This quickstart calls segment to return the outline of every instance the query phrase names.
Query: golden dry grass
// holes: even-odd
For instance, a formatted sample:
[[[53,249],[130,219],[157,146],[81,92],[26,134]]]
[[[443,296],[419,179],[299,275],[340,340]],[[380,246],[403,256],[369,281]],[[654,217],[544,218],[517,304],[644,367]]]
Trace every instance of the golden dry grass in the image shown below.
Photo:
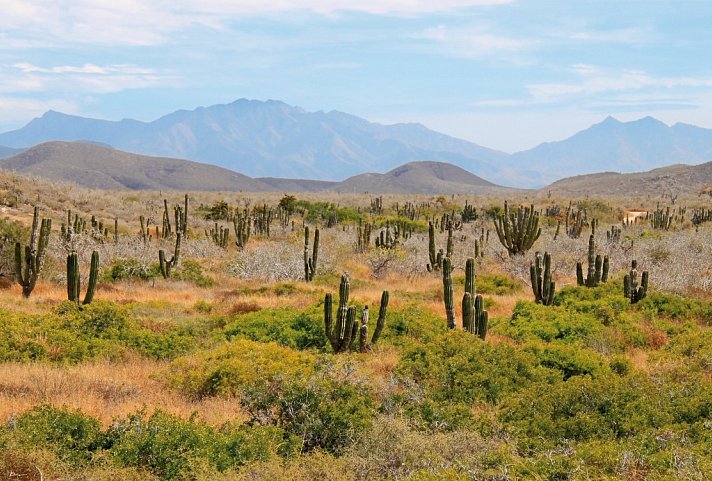
[[[0,364],[0,419],[6,419],[44,403],[78,409],[100,420],[107,427],[115,417],[123,417],[145,407],[149,414],[158,409],[186,418],[197,412],[198,417],[213,425],[218,425],[232,419],[245,419],[237,400],[228,398],[208,398],[199,401],[191,400],[177,392],[165,388],[160,379],[160,372],[165,367],[164,363],[138,358],[121,363],[105,362],[92,362],[71,366],[52,365],[41,363],[18,363],[8,362]]]

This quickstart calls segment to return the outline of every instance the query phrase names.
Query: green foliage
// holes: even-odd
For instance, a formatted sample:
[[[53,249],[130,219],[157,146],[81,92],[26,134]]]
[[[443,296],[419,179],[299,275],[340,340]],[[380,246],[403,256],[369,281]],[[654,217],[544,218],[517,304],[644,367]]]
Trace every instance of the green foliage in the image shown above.
[[[300,199],[294,201],[293,205],[295,210],[306,211],[307,214],[305,220],[311,223],[324,223],[328,221],[330,217],[335,217],[338,223],[358,223],[359,220],[363,220],[361,214],[351,207],[340,206],[336,204],[328,202],[313,202]]]
[[[501,296],[514,294],[520,292],[522,288],[521,284],[518,282],[505,275],[499,274],[478,274],[477,279],[476,290],[478,294],[489,295],[496,295]],[[459,285],[464,285],[465,281],[465,276],[458,276],[452,279]]]
[[[171,279],[183,281],[192,283],[199,287],[209,287],[213,286],[215,282],[212,278],[205,275],[201,266],[198,262],[185,258],[177,268],[171,270],[170,277]]]
[[[318,307],[304,312],[300,312],[293,309],[284,308],[280,309],[266,309],[237,316],[234,321],[227,325],[224,332],[227,339],[239,337],[261,342],[276,342],[283,346],[299,349],[313,349],[324,350],[327,342],[324,336],[323,327],[322,310]]]
[[[17,418],[15,426],[16,436],[20,439],[20,443],[27,446],[48,446],[63,460],[73,464],[80,464],[85,463],[90,459],[93,452],[100,448],[103,442],[103,438],[99,421],[76,411],[70,411],[67,407],[58,408],[48,405],[42,405],[24,413]]]
[[[251,415],[253,423],[271,424],[281,428],[290,436],[301,440],[301,450],[308,451],[318,449],[337,454],[343,453],[360,434],[370,427],[375,411],[375,403],[368,384],[355,380],[344,380],[339,371],[345,367],[332,364],[328,361],[320,364],[311,376],[295,378],[289,381],[273,384],[270,389],[263,389],[259,386],[245,389],[241,397],[242,407]]]
[[[260,343],[245,339],[237,339],[220,345],[212,350],[204,351],[174,360],[167,369],[166,378],[170,385],[180,388],[182,392],[196,398],[215,395],[239,395],[246,388],[267,390],[271,385],[279,380],[296,378],[310,373],[315,359],[312,355],[287,348],[274,343]]]
[[[144,280],[151,280],[160,277],[160,269],[158,263],[147,264],[135,259],[115,259],[111,264],[104,272],[102,278],[102,282],[113,282],[125,280],[133,280],[137,279]]]

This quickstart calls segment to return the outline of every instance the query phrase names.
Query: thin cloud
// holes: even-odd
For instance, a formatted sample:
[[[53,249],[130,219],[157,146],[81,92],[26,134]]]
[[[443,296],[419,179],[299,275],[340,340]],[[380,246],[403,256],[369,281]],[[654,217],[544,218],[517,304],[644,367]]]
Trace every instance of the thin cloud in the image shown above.
[[[39,66],[29,63],[17,63],[0,69],[0,92],[9,93],[34,92],[66,92],[91,94],[96,93],[111,93],[131,89],[178,85],[178,79],[171,75],[152,69],[129,65],[118,64],[102,66],[92,64],[76,65],[63,65],[47,67]]]

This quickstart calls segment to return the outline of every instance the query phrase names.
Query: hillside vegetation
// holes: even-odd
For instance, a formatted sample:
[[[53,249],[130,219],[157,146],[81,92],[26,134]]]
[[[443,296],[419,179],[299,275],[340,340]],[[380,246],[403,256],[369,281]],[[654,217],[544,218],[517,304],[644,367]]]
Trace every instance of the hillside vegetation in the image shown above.
[[[709,199],[690,194],[576,199],[526,193],[517,197],[461,195],[444,196],[126,191],[91,190],[0,172],[1,243],[0,260],[0,470],[3,479],[327,480],[704,480],[712,477],[712,226]],[[31,278],[24,249],[36,237],[37,278],[27,298],[17,281],[16,262],[27,291]],[[532,284],[555,288],[537,303]],[[541,279],[529,276],[538,251]],[[623,222],[630,211],[643,211],[636,222]],[[31,235],[35,207],[38,221],[36,236]]]

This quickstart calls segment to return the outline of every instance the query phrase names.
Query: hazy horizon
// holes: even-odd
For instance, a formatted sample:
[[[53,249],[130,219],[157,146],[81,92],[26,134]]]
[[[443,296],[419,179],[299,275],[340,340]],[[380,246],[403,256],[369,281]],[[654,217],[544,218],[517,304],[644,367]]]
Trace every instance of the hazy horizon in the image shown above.
[[[0,8],[4,20],[0,48],[0,132],[18,128],[50,109],[70,114],[113,120],[125,118],[150,121],[173,111],[231,102],[239,98],[279,100],[312,111],[338,110],[380,123],[418,122],[436,131],[509,153],[568,137],[610,116],[626,122],[650,115],[670,125],[681,122],[712,129],[712,66],[707,61],[712,41],[707,34],[712,15],[712,4],[693,1],[580,2],[492,0],[446,0],[438,3],[402,0],[350,2],[342,0],[272,2],[209,0],[196,7],[186,1],[124,2],[120,5],[103,5],[91,0],[71,0],[58,4],[41,0],[7,0]]]

